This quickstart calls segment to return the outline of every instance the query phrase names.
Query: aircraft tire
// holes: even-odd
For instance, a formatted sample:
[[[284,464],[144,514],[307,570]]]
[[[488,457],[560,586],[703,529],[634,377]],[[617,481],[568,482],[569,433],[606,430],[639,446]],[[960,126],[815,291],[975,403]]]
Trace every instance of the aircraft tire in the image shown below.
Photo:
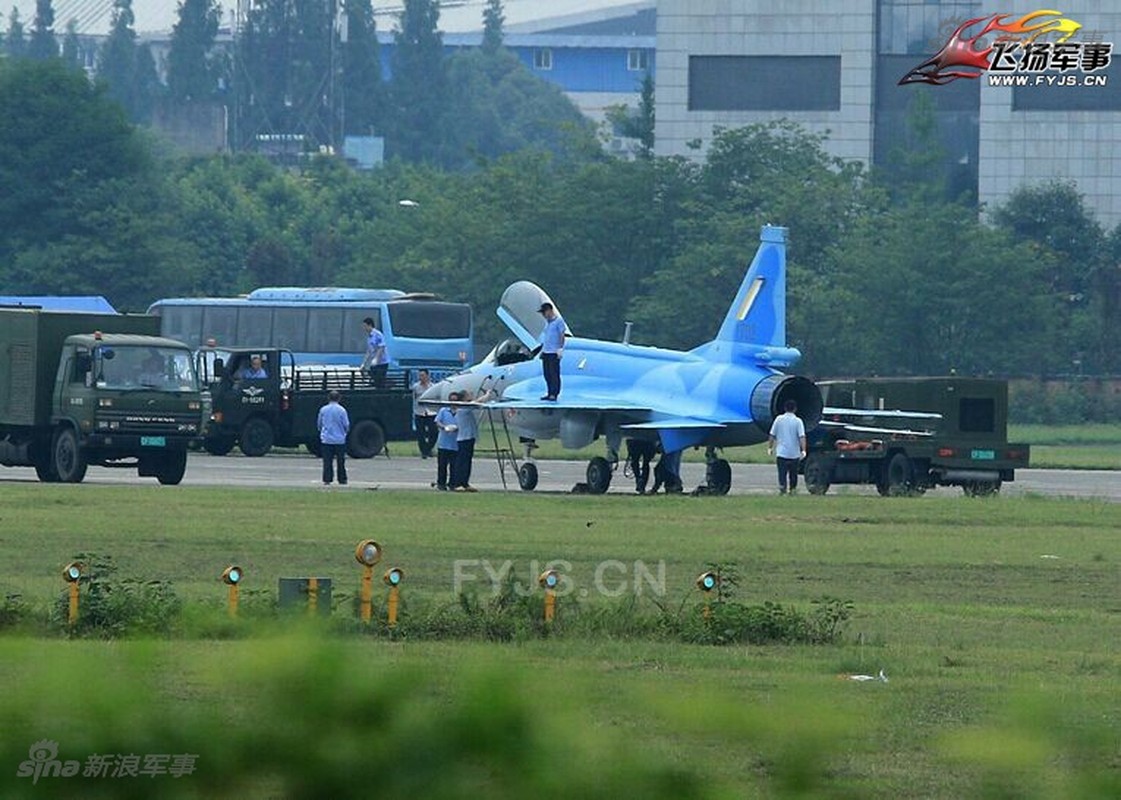
[[[524,491],[531,491],[535,489],[538,484],[539,477],[536,464],[529,462],[523,462],[518,471],[519,486]]]
[[[274,440],[274,432],[268,421],[259,417],[255,417],[246,421],[242,427],[239,439],[239,446],[245,456],[250,457],[258,457],[266,455],[272,448]]]
[[[715,459],[706,466],[706,484],[711,495],[726,495],[730,490],[732,479],[730,463],[724,459]]]
[[[589,493],[594,494],[601,494],[606,493],[610,485],[612,474],[611,463],[605,458],[596,456],[590,460],[586,472],[586,477]]]

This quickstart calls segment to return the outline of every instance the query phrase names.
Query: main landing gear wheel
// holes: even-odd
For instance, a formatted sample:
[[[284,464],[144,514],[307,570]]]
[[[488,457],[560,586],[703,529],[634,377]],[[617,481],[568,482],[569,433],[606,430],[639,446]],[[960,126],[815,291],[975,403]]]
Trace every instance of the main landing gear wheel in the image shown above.
[[[731,468],[729,462],[724,459],[716,459],[709,462],[706,468],[706,484],[710,494],[717,495],[725,495],[730,491],[731,483]]]
[[[593,457],[589,463],[585,474],[590,494],[603,494],[608,490],[612,476],[612,470],[611,463],[604,457]]]
[[[538,471],[535,463],[528,462],[523,462],[518,471],[518,479],[520,488],[525,491],[531,491],[535,489],[538,483]]]

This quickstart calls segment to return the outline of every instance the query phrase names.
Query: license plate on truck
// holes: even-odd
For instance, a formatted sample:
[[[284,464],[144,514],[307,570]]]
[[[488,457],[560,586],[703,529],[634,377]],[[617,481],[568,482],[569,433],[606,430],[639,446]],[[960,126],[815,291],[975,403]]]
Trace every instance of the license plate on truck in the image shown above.
[[[995,451],[991,450],[975,449],[971,451],[971,458],[975,460],[995,460]]]
[[[166,438],[163,436],[142,436],[140,439],[141,446],[154,447],[162,447],[166,446]]]

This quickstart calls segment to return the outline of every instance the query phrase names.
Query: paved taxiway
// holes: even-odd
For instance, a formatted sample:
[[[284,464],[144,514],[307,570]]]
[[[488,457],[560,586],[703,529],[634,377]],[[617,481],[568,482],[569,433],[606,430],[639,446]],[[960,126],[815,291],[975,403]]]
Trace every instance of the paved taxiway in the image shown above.
[[[320,488],[320,461],[307,454],[274,454],[261,458],[247,458],[236,453],[220,458],[200,453],[191,453],[183,486]],[[1016,481],[1005,485],[1001,493],[1012,496],[1028,493],[1121,501],[1121,472],[1030,469],[1018,471]],[[435,459],[423,460],[411,454],[365,460],[347,459],[351,485],[334,491],[360,491],[376,489],[432,490],[436,466]],[[586,461],[538,461],[540,492],[567,492],[577,483],[585,480]],[[732,494],[766,494],[774,492],[776,480],[773,466],[733,464]],[[472,484],[482,491],[502,491],[502,475],[493,458],[480,455],[475,459]],[[85,481],[89,483],[157,484],[153,478],[138,478],[134,470],[90,467]],[[683,479],[687,490],[703,482],[704,464],[683,464]],[[0,480],[37,482],[34,471],[29,468],[0,469]],[[633,493],[633,481],[617,472],[609,492],[617,494]],[[830,493],[876,493],[872,486],[842,486],[831,488]],[[516,477],[508,467],[506,477],[510,492],[519,492]],[[957,488],[942,488],[931,494],[935,496],[961,495]],[[405,453],[400,443],[395,449]]]

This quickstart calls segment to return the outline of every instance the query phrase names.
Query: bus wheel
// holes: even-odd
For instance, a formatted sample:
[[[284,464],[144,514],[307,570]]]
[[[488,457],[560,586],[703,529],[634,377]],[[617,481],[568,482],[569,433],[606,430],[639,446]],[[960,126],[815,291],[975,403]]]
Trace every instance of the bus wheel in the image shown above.
[[[87,469],[87,464],[76,434],[71,428],[61,428],[55,436],[53,451],[53,470],[61,482],[68,483],[78,483],[83,480]]]
[[[535,464],[530,462],[523,462],[518,471],[519,487],[525,491],[531,491],[535,489],[538,483],[539,476],[537,468]]]
[[[357,459],[365,459],[375,457],[385,449],[386,441],[384,431],[378,422],[370,420],[363,420],[356,423],[352,429],[347,442],[347,451],[350,456]]]
[[[259,457],[265,455],[271,450],[274,440],[274,434],[271,425],[265,420],[259,417],[255,417],[246,421],[241,430],[239,441],[240,448],[244,455],[250,457]]]

